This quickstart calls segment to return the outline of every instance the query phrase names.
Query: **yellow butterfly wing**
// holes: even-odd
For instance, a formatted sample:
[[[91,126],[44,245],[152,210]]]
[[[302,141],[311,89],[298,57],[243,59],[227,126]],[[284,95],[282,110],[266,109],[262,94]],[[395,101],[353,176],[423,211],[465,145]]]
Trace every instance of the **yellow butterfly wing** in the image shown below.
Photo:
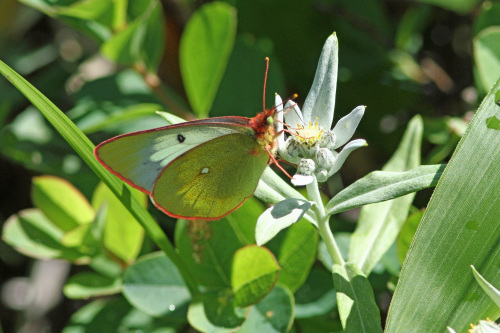
[[[103,142],[95,148],[94,153],[99,162],[114,174],[134,187],[150,195],[157,179],[165,167],[176,158],[203,143],[227,134],[238,133],[252,135],[252,130],[245,126],[248,122],[248,118],[236,117],[225,117],[224,119],[218,118],[199,120],[159,128],[120,135]]]

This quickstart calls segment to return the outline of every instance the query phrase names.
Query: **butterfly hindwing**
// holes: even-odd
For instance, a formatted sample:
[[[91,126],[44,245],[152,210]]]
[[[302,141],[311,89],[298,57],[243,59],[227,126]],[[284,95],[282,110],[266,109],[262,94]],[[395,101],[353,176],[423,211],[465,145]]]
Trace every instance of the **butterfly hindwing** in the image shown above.
[[[256,142],[251,136],[240,133],[234,133],[215,138],[200,145],[179,156],[169,163],[156,181],[152,195],[157,206],[168,214],[174,216],[184,218],[218,219],[228,214],[240,206],[254,192],[260,177],[267,165],[269,157],[265,149]]]

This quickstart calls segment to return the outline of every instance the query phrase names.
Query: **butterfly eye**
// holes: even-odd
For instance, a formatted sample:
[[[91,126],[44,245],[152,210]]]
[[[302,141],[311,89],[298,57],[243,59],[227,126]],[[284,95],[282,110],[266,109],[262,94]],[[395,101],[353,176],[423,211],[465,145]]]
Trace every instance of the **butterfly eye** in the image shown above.
[[[270,125],[272,125],[274,123],[274,119],[272,117],[268,117],[267,119],[267,123]]]

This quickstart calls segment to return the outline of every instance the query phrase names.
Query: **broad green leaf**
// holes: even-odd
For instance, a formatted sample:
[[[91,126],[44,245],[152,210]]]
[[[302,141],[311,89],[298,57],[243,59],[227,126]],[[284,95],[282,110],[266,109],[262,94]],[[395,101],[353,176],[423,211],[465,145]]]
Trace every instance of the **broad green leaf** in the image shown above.
[[[151,5],[153,8],[150,15],[145,18],[145,34],[143,38],[143,48],[141,56],[149,71],[153,73],[156,73],[161,62],[165,46],[165,28],[164,16],[161,3],[157,0],[151,0]]]
[[[238,332],[243,333],[264,332],[268,333],[281,332],[285,333],[289,331],[293,322],[294,306],[293,294],[284,286],[277,285],[268,296],[251,308],[250,313]]]
[[[176,225],[175,236],[175,242],[179,253],[191,271],[197,278],[200,284],[211,288],[222,289],[231,289],[231,264],[234,253],[243,246],[255,243],[254,234],[255,223],[264,207],[254,199],[250,198],[237,210],[223,219],[209,223],[195,220],[189,221],[179,220]]]
[[[299,221],[309,209],[313,203],[304,200],[296,199],[286,199],[269,208],[261,215],[257,221],[255,232],[257,245],[262,245],[266,243],[270,240],[280,231]]]
[[[372,287],[366,277],[356,264],[350,263],[343,265],[334,265],[333,270],[333,281],[336,289],[338,306],[340,316],[345,333],[351,332],[358,333],[364,332],[369,333],[382,332],[381,322],[379,310],[375,300]]]
[[[141,248],[144,236],[144,230],[134,217],[126,210],[118,199],[102,181],[96,188],[92,197],[92,205],[96,210],[103,204],[107,204],[107,212],[104,230],[103,245],[126,263],[130,262],[137,257]],[[148,196],[143,193],[133,188],[130,193],[141,203],[144,208],[147,207]]]
[[[488,296],[496,303],[499,308],[500,306],[500,291],[496,288],[490,283],[480,274],[479,274],[472,264],[471,266],[475,279]]]
[[[417,0],[420,2],[434,5],[450,10],[454,11],[460,14],[465,14],[472,10],[481,0],[461,0],[457,1],[443,0]]]
[[[149,5],[145,8],[143,13],[139,16],[124,29],[116,34],[101,45],[101,52],[110,59],[120,64],[127,65],[133,65],[144,64],[150,72],[155,72],[160,62],[163,51],[164,41],[164,26],[161,6],[157,0],[151,0],[147,1]]]
[[[60,242],[67,247],[77,248],[81,252],[87,254],[92,257],[96,256],[102,253],[102,245],[103,232],[107,211],[107,206],[103,205],[98,211],[92,223],[81,225],[65,233]]]
[[[236,306],[245,307],[256,303],[269,293],[276,282],[280,268],[276,259],[268,249],[254,245],[250,245],[240,249],[234,254],[231,273],[231,283],[235,296],[234,302]]]
[[[229,290],[225,291],[215,292],[199,294],[194,297],[189,307],[187,317],[190,325],[199,331],[204,332],[235,332],[243,322],[247,314],[248,310],[235,307],[232,294]]]
[[[86,224],[77,227],[65,233],[61,239],[61,244],[66,247],[71,247],[77,249],[82,253],[84,253],[89,256],[93,257],[101,252],[101,248],[100,243],[97,239],[93,237],[91,230],[91,224]]]
[[[88,0],[84,1],[80,1],[76,2],[69,6],[65,7],[54,7],[56,15],[72,17],[90,21],[99,19],[105,16],[111,17],[112,10],[113,6],[113,2],[110,0]]]
[[[500,43],[498,43],[500,36],[500,26],[494,26],[487,28],[480,32],[473,41],[474,59],[477,70],[482,86],[488,89],[493,86],[500,76]]]
[[[333,310],[336,305],[336,297],[332,282],[331,273],[321,268],[313,268],[310,272],[305,283],[295,292],[295,318],[308,318],[323,315]]]
[[[112,259],[108,256],[103,254],[100,254],[94,257],[88,266],[98,273],[104,276],[115,278],[117,277],[121,277],[125,268],[116,261]]]
[[[376,264],[387,250],[394,242],[408,215],[408,212],[415,195],[416,194],[412,193],[396,199],[364,206],[362,207],[357,227],[351,238],[348,260],[358,265],[367,276]],[[390,160],[382,169],[384,171],[393,171],[397,172],[406,171],[420,166],[420,149],[422,138],[423,126],[421,116],[415,116],[410,122],[398,148]]]
[[[88,258],[83,254],[73,248],[68,248],[61,244],[61,239],[63,236],[63,231],[53,225],[41,211],[37,209],[26,209],[8,218],[3,227],[2,239],[21,253],[34,258],[47,259],[65,259],[72,262],[81,263],[87,262]]]
[[[415,234],[422,218],[424,214],[425,210],[421,210],[409,216],[402,228],[398,236],[396,244],[397,246],[397,252],[398,258],[400,263],[403,264]]]
[[[138,19],[130,24],[123,30],[116,33],[108,40],[101,45],[101,53],[111,60],[119,64],[126,65],[131,65],[139,61],[140,57],[142,39],[145,33],[145,28],[142,20]]]
[[[111,29],[113,21],[113,2],[116,3],[118,1],[106,0],[92,0],[70,1],[54,1],[32,0],[21,0],[21,2],[38,10],[52,17],[56,17],[66,23],[81,31],[86,35],[97,38],[100,42],[106,40],[111,34]]]
[[[194,278],[190,273],[182,260],[175,250],[165,234],[151,216],[130,193],[130,187],[121,182],[101,165],[94,157],[93,152],[94,146],[90,140],[84,135],[68,117],[40,92],[4,63],[0,60],[0,73],[10,81],[20,92],[24,94],[54,127],[85,162],[99,177],[121,201],[122,203],[141,224],[146,231],[148,235],[158,246],[175,264],[181,273],[191,293],[196,293],[198,286]]]
[[[84,273],[79,273],[70,277],[63,287],[63,291],[65,296],[71,299],[87,299],[91,297],[110,295],[116,294],[121,291],[121,280],[103,276],[94,272],[82,272]]]
[[[316,258],[316,252],[318,241],[318,235],[317,231],[311,224],[304,220],[302,220],[282,231],[266,244],[266,247],[272,251],[279,263],[281,270],[279,274],[278,283],[285,286],[290,290],[294,292],[304,283]]]
[[[65,180],[54,176],[41,176],[33,178],[32,196],[32,200],[35,206],[41,210],[44,214],[50,220],[63,231],[68,231],[82,224],[88,224],[93,220],[95,213],[87,199],[71,184]]]
[[[486,277],[497,276],[500,257],[500,225],[497,220],[500,215],[500,149],[500,131],[487,127],[487,118],[500,117],[500,108],[495,102],[495,93],[499,90],[500,82],[497,83],[484,100],[471,122],[467,131],[458,146],[436,188],[415,236],[403,267],[390,308],[386,328],[387,333],[411,331],[424,332],[445,330],[447,326],[453,327],[459,332],[465,331],[470,323],[486,317],[495,318],[500,317],[500,310],[482,290],[474,279],[469,265],[474,265]]]
[[[187,303],[190,299],[189,293],[175,265],[162,253],[156,252],[140,258],[137,262],[128,267],[123,277],[123,294],[135,307],[148,314],[154,316],[162,316]]]
[[[427,165],[415,168],[409,171],[403,172],[375,171],[360,179],[349,186],[333,197],[331,201],[326,205],[327,214],[331,215],[364,205],[380,202],[397,198],[404,195],[430,187],[435,186],[446,165]]]
[[[207,117],[227,65],[234,43],[236,31],[236,13],[233,7],[223,2],[216,1],[205,5],[192,15],[185,28],[181,40],[179,54],[180,67],[186,92],[192,108],[197,115],[202,118]]]
[[[113,332],[127,333],[138,332],[177,333],[185,324],[185,313],[172,313],[167,316],[159,318],[154,318],[133,307],[124,298],[114,298],[112,299],[102,299],[94,301],[84,306],[71,316],[68,325],[61,331],[64,333],[90,333]]]

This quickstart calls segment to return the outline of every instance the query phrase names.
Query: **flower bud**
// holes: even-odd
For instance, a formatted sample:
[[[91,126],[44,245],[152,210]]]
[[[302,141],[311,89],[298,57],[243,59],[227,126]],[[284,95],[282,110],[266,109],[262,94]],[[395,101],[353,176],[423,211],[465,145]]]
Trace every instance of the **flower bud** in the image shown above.
[[[320,147],[323,148],[328,148],[329,150],[333,150],[335,145],[336,138],[335,135],[332,130],[326,130],[328,131],[324,131],[321,137],[320,142]]]
[[[316,164],[317,162],[319,168],[328,170],[333,166],[335,159],[335,157],[333,153],[327,148],[321,148],[317,151],[316,156]]]
[[[316,168],[316,163],[311,159],[301,159],[298,165],[297,172],[297,174],[306,175],[312,175]]]

